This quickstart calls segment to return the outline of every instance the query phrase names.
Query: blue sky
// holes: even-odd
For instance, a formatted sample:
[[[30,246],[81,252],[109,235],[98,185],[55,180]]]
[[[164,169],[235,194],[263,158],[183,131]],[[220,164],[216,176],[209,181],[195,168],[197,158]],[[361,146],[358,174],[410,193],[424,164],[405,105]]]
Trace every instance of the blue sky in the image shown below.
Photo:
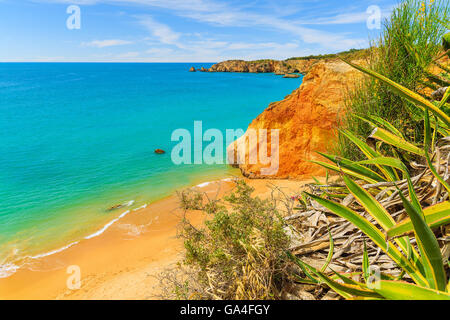
[[[176,0],[0,0],[0,61],[45,61],[166,62],[214,62],[229,59],[256,59],[267,58],[284,59],[289,57],[323,53],[332,53],[354,48],[366,47],[369,39],[377,35],[378,29],[370,30],[367,26],[369,6],[378,6],[383,17],[387,16],[397,2],[396,0],[321,0]],[[78,5],[81,11],[81,29],[67,29],[66,22],[70,15],[66,11],[70,5]]]

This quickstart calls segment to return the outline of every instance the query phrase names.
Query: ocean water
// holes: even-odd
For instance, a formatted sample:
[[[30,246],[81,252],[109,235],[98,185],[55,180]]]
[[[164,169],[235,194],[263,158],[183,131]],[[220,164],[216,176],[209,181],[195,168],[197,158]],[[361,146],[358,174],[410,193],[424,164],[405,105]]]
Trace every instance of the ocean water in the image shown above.
[[[246,129],[249,123],[272,102],[280,100],[300,85],[302,79],[286,79],[272,74],[188,73],[190,66],[209,68],[210,64],[180,64],[36,63],[0,63],[0,278],[14,271],[17,261],[47,254],[85,238],[92,237],[102,232],[108,225],[128,212],[168,195],[176,189],[228,176],[233,173],[226,165],[174,165],[169,154],[177,142],[171,142],[171,134],[175,129],[184,128],[193,132],[194,121],[202,121],[204,131],[210,128],[225,129]],[[111,211],[106,209],[117,204],[127,204],[122,209]],[[158,155],[153,152],[158,148],[166,150],[166,154]]]

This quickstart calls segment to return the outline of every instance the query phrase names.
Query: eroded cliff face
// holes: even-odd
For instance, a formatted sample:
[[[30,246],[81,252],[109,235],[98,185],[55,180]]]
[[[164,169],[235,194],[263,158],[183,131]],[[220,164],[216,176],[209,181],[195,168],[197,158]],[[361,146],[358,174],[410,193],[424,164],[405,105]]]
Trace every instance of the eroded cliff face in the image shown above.
[[[251,61],[237,60],[228,60],[214,65],[207,71],[212,72],[228,72],[271,73],[283,74],[290,73],[302,73],[306,74],[318,60],[314,59],[307,59],[303,60],[287,60],[283,61],[271,60]]]
[[[344,101],[347,93],[363,77],[362,73],[352,68],[340,60],[320,61],[314,64],[308,74],[304,77],[302,85],[283,100],[272,104],[250,124],[246,134],[228,147],[228,156],[230,161],[237,159],[235,155],[245,156],[245,161],[241,158],[240,169],[245,176],[252,178],[262,178],[301,179],[315,175],[324,174],[324,169],[317,165],[313,164],[308,160],[324,160],[316,151],[329,152],[334,148],[337,137],[337,129],[338,119],[345,111]],[[279,167],[270,173],[264,172],[271,165],[264,164],[258,159],[257,163],[250,161],[250,155],[258,154],[264,147],[265,136],[260,132],[257,138],[258,143],[248,143],[252,138],[254,131],[259,129],[267,129],[270,138],[272,129],[279,129],[279,144],[273,146],[269,138],[267,147],[268,155],[272,157],[272,167]]]

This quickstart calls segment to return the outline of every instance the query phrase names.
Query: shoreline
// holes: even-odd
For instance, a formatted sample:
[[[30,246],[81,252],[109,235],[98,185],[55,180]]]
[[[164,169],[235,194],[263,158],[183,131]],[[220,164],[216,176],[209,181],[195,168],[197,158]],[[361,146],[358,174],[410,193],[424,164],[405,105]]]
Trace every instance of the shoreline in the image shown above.
[[[131,212],[96,237],[82,241],[62,251],[36,259],[34,263],[18,270],[9,277],[0,279],[0,300],[25,299],[157,299],[160,292],[159,280],[155,277],[163,271],[175,266],[182,259],[184,246],[181,239],[177,238],[177,229],[182,217],[177,197],[173,194],[144,208]],[[220,198],[232,190],[235,184],[229,177],[221,180],[205,182],[190,188],[199,188],[211,197],[216,196]],[[269,183],[275,184],[294,190],[299,185],[299,181],[281,180],[246,180],[255,190],[255,194],[262,197],[270,196]],[[82,288],[78,290],[69,290],[66,284],[70,275],[66,272],[69,266],[80,266]],[[199,211],[189,211],[188,217],[194,225],[201,226],[207,217]]]
[[[33,247],[32,251],[28,252],[20,250],[21,256],[14,257],[19,251],[19,249],[12,249],[10,253],[6,255],[6,259],[0,265],[0,280],[8,278],[21,269],[31,264],[36,260],[57,254],[77,245],[83,241],[95,238],[101,235],[116,223],[132,213],[145,209],[150,205],[161,201],[172,196],[177,190],[181,190],[187,188],[202,187],[218,181],[231,179],[230,177],[236,177],[237,171],[229,170],[220,173],[216,172],[208,174],[198,174],[198,177],[192,179],[190,183],[183,186],[173,186],[171,191],[161,196],[155,198],[151,197],[145,200],[141,199],[139,201],[133,200],[123,200],[122,206],[117,210],[111,211],[109,219],[99,219],[91,224],[90,230],[84,233],[80,233],[75,237],[68,238],[64,237],[56,241],[50,240],[45,246]],[[72,214],[80,213],[84,214],[83,211],[90,210],[79,206]],[[90,202],[86,205],[90,208]],[[205,179],[212,179],[205,182]]]
[[[65,290],[68,275],[65,271],[68,266],[75,265],[80,266],[83,280],[87,271],[87,279],[103,274],[105,270],[112,269],[104,261],[109,261],[112,265],[118,261],[124,261],[116,255],[114,247],[128,247],[121,253],[129,259],[137,258],[138,254],[125,254],[130,248],[126,245],[128,241],[136,248],[150,244],[156,248],[153,253],[164,252],[163,248],[156,242],[165,243],[170,247],[176,247],[173,239],[176,235],[176,226],[179,222],[177,215],[178,202],[175,193],[139,209],[127,210],[109,222],[96,232],[61,248],[45,253],[36,256],[9,276],[4,278],[0,278],[0,300],[5,299],[57,299]],[[215,189],[211,185],[218,181],[208,181],[189,188],[202,188],[204,192],[211,193],[210,189]],[[165,256],[158,256],[149,251],[140,258],[148,259],[165,260]],[[34,287],[42,282],[46,282],[44,286]],[[169,251],[169,256],[173,258],[173,252]],[[227,180],[222,183],[229,183]],[[177,253],[182,248],[178,248]]]
[[[174,188],[170,194],[153,200],[144,201],[143,204],[136,208],[132,208],[135,203],[134,199],[123,204],[121,208],[124,211],[119,214],[114,214],[114,218],[98,225],[98,229],[94,229],[95,231],[79,238],[67,241],[68,244],[57,244],[52,248],[46,248],[42,250],[39,253],[29,254],[23,256],[14,261],[7,261],[6,263],[0,264],[0,280],[11,276],[25,266],[29,265],[31,261],[51,256],[57,254],[74,246],[85,240],[89,240],[100,236],[115,224],[131,213],[134,213],[145,209],[152,204],[162,201],[172,196],[180,188]],[[188,185],[182,188],[202,188],[214,183],[222,181],[232,181],[234,178],[224,178],[228,175],[222,175],[221,178],[214,180],[200,183],[196,185]]]

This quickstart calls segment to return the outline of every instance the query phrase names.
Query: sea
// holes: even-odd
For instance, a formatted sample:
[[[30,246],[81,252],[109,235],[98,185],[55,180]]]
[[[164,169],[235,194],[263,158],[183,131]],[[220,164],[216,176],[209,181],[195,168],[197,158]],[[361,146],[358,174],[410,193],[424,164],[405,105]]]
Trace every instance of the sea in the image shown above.
[[[271,74],[189,72],[190,68],[211,67],[211,63],[0,63],[0,278],[10,276],[20,267],[20,261],[50,255],[76,244],[80,240],[93,238],[106,230],[110,225],[130,212],[170,195],[176,190],[231,177],[237,173],[225,164],[175,164],[170,153],[180,141],[172,141],[172,135],[178,129],[186,129],[194,135],[194,122],[201,121],[203,132],[209,129],[219,129],[224,135],[227,129],[246,129],[252,120],[272,102],[280,100],[300,86],[302,79],[287,79]],[[165,150],[166,154],[156,154],[155,149]]]

